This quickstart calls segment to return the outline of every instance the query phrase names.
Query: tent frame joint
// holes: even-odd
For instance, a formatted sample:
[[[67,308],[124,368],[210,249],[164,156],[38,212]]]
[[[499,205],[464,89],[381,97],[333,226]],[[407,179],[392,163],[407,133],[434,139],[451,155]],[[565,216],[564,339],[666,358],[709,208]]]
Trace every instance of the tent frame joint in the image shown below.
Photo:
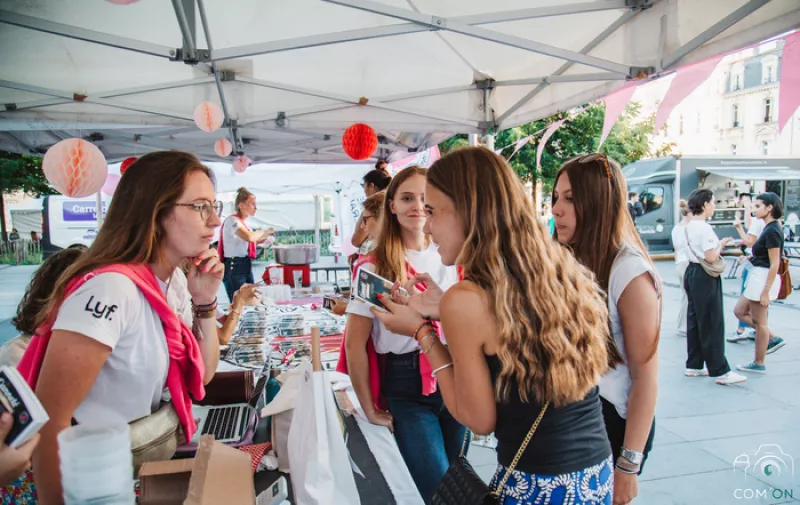
[[[288,128],[289,124],[288,118],[287,117],[286,112],[279,112],[275,120],[275,123],[278,128],[282,128],[283,129]]]
[[[635,10],[639,11],[649,9],[654,5],[657,0],[625,0],[626,6],[630,8],[631,10]]]
[[[484,90],[488,89],[491,90],[495,88],[495,83],[497,82],[493,79],[484,79],[486,80],[476,81],[475,83],[475,87],[480,90]]]
[[[628,79],[632,80],[639,79],[643,79],[653,75],[657,73],[655,67],[651,66],[644,67],[640,66],[631,66],[629,75]]]

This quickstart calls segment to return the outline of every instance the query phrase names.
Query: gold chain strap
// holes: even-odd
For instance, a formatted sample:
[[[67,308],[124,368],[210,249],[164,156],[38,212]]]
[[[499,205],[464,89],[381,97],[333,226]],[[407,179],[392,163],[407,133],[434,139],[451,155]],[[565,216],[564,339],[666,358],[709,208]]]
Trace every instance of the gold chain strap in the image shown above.
[[[538,416],[522,443],[511,463],[496,489],[492,493],[495,497],[499,497],[510,475],[515,469],[522,455],[537,429],[549,405],[549,400],[543,406]]]

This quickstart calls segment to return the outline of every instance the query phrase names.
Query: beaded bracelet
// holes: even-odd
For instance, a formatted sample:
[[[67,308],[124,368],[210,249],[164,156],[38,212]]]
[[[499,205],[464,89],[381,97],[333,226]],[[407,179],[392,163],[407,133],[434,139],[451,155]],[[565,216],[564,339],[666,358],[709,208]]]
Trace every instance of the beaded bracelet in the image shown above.
[[[435,340],[431,345],[429,345],[427,349],[422,348],[423,341],[428,339],[429,338],[434,338],[436,334],[435,335],[435,331],[431,330],[429,332],[425,333],[418,343],[420,350],[423,354],[427,354],[432,348],[435,344]]]
[[[422,337],[419,336],[419,332],[424,328],[429,325],[431,330],[433,330],[432,326],[430,326],[430,323],[428,320],[425,320],[415,331],[413,335],[414,339],[418,342],[420,342],[422,338]]]

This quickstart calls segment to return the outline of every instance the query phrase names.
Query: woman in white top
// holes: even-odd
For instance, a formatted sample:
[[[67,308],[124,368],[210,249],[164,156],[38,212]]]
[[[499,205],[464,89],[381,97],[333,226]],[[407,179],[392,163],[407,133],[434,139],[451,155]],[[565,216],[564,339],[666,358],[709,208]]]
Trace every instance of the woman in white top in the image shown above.
[[[458,456],[466,430],[448,411],[438,390],[427,358],[420,354],[417,342],[407,336],[390,332],[374,315],[367,304],[354,299],[348,306],[345,345],[348,372],[362,408],[370,422],[392,429],[400,450],[421,495],[427,503],[453,460]],[[419,274],[427,274],[444,291],[457,282],[457,268],[443,266],[438,250],[424,230],[427,218],[424,199],[427,169],[413,166],[400,171],[393,179],[386,191],[380,231],[376,246],[356,273],[356,283],[363,270],[372,271],[389,280],[403,283]],[[370,340],[382,366],[379,377],[370,376],[368,345]],[[381,409],[374,399],[380,395],[384,397],[388,411]]]
[[[614,503],[630,503],[638,494],[638,477],[653,443],[658,377],[658,347],[661,313],[661,281],[637,233],[626,203],[627,187],[624,176],[618,165],[601,152],[568,160],[556,175],[553,196],[553,212],[556,228],[555,238],[573,251],[578,261],[591,270],[601,288],[606,291],[611,331],[607,344],[609,369],[601,379],[600,388],[604,419],[615,462],[614,485]]]
[[[746,377],[731,371],[725,355],[723,300],[721,278],[708,275],[700,263],[704,261],[711,265],[720,259],[722,250],[733,240],[729,237],[720,240],[706,220],[713,216],[715,209],[713,192],[709,189],[699,188],[690,193],[687,203],[693,217],[685,229],[690,263],[685,273],[684,284],[688,299],[687,330],[687,357],[685,375],[690,377],[709,376],[716,377],[716,383],[722,385],[734,384],[746,381]]]
[[[243,284],[254,284],[254,278],[252,270],[252,260],[257,257],[256,245],[265,243],[270,244],[274,241],[275,230],[271,227],[261,231],[251,231],[246,222],[249,217],[255,215],[257,208],[255,195],[243,187],[238,190],[234,205],[237,212],[229,216],[223,221],[218,247],[219,255],[225,265],[224,284],[229,300],[233,301],[234,293],[240,289]]]
[[[40,505],[62,504],[57,435],[73,423],[132,421],[147,416],[159,408],[166,385],[169,389],[186,435],[196,429],[185,409],[189,393],[197,395],[213,376],[220,358],[214,313],[223,268],[214,249],[208,248],[220,223],[221,203],[216,201],[213,173],[192,154],[173,151],[150,153],[138,159],[135,169],[125,171],[104,223],[90,249],[79,258],[54,287],[47,307],[40,315],[39,325],[55,319],[35,390],[50,419],[41,432],[41,442],[32,460]],[[188,259],[191,263],[186,277],[194,321],[190,335],[165,324],[167,312],[159,313],[128,274],[135,268],[138,276],[166,294],[178,267]],[[86,281],[65,298],[67,286],[74,278]],[[129,273],[109,272],[90,275],[101,268],[115,266]],[[184,393],[180,407],[174,393]],[[183,349],[183,355],[172,355],[171,349]],[[170,321],[185,329],[176,319]]]
[[[685,227],[691,219],[686,200],[680,200],[679,205],[682,218],[680,222],[673,228],[671,235],[675,254],[676,274],[678,278],[681,292],[681,298],[677,326],[677,335],[686,337],[687,320],[686,316],[688,303],[683,281],[686,269],[689,263],[689,256],[686,239]]]

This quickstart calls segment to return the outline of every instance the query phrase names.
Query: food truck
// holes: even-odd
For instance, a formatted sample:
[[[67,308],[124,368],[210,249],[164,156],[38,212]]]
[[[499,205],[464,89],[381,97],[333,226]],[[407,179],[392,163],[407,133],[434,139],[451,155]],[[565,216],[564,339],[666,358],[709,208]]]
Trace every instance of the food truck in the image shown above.
[[[710,222],[719,237],[738,237],[733,225],[736,214],[743,220],[741,194],[756,195],[765,191],[773,191],[784,200],[786,223],[795,224],[800,214],[800,159],[795,158],[673,155],[661,158],[637,161],[623,168],[629,191],[638,193],[645,214],[636,218],[636,227],[643,241],[651,253],[672,252],[671,231],[680,220],[679,200],[687,198],[694,189],[701,187],[710,188],[714,193],[716,211]]]

